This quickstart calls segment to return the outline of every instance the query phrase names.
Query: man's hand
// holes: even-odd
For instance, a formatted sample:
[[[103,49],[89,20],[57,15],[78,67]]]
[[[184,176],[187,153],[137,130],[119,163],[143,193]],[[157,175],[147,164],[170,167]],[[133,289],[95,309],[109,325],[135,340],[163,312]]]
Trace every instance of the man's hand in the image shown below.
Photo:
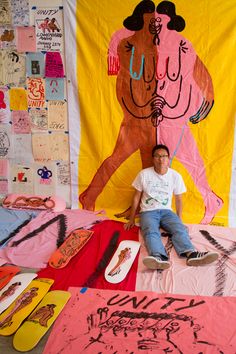
[[[135,225],[135,218],[136,212],[139,207],[141,196],[142,194],[143,193],[137,190],[136,190],[133,198],[133,202],[132,202],[130,214],[128,223],[125,224],[124,227],[125,230],[129,230],[131,228]]]
[[[128,223],[124,224],[124,229],[127,230],[131,229],[135,224],[135,222],[130,220]]]

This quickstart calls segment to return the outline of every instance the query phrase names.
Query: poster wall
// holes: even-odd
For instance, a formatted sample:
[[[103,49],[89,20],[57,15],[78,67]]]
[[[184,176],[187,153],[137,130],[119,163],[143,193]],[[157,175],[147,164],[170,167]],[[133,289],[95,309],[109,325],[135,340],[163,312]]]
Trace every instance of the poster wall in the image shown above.
[[[28,0],[4,0],[0,6],[0,142],[0,179],[1,183],[0,196],[0,203],[8,193],[22,194],[57,195],[66,200],[68,206],[70,206],[70,181],[68,177],[70,169],[69,152],[66,78],[64,58],[64,37],[63,6],[45,6],[41,1],[40,6],[32,6]],[[65,183],[60,183],[62,178]],[[66,179],[63,177],[66,172]]]

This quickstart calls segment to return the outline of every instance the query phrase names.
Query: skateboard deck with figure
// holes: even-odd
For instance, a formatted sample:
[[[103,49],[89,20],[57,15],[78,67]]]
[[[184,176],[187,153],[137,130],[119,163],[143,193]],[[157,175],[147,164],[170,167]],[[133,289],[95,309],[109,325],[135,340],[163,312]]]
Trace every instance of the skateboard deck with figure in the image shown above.
[[[67,291],[58,290],[54,290],[47,293],[45,296],[35,309],[25,321],[15,334],[13,340],[13,345],[16,350],[23,352],[32,350],[36,346],[40,340],[46,333],[52,325],[61,312],[71,296],[71,294]]]
[[[10,306],[13,302],[25,289],[37,275],[36,273],[22,273],[14,276],[10,281],[4,288],[0,290],[0,314]]]
[[[49,265],[54,268],[62,268],[66,266],[69,262],[71,258],[75,256],[87,242],[90,238],[94,232],[89,230],[82,229],[78,229],[73,231],[72,231],[70,235],[68,236],[64,242],[51,256],[49,260]]]
[[[16,266],[3,266],[1,267],[0,268],[0,290],[7,285],[10,281],[16,274],[20,272],[20,268]]]
[[[11,193],[13,194],[8,194],[4,200],[3,199],[2,205],[4,208],[13,209],[20,209],[43,210],[51,210],[55,212],[59,212],[64,211],[66,207],[66,203],[62,198],[55,196],[30,195],[26,194],[15,194]]]
[[[117,283],[121,282],[125,278],[129,271],[135,259],[135,258],[138,253],[140,246],[140,242],[131,240],[124,240],[120,242],[120,243],[105,271],[105,278],[108,282],[113,283]]]
[[[29,315],[42,299],[49,290],[54,281],[55,280],[44,278],[39,278],[31,281],[28,286],[16,299],[0,316],[0,335],[7,336],[12,335],[19,327],[25,318],[29,316]]]

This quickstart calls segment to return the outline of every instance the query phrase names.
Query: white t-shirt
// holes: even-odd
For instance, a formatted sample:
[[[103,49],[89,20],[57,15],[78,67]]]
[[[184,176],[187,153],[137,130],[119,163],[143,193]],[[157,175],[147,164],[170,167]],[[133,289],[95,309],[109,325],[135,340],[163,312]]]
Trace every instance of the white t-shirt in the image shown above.
[[[141,212],[159,209],[171,209],[172,199],[173,194],[176,195],[186,192],[186,188],[183,179],[181,175],[173,169],[169,168],[166,174],[162,175],[158,174],[153,167],[142,169],[136,177],[132,184],[135,189],[141,192],[143,191],[140,206]]]

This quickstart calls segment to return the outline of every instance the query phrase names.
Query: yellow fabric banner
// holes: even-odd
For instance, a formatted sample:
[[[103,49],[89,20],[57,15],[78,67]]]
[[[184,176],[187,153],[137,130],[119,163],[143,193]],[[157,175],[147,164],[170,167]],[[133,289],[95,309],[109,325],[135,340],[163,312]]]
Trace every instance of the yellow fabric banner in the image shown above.
[[[164,143],[169,147],[171,154],[171,166],[183,175],[187,190],[184,199],[183,221],[187,223],[212,223],[216,225],[229,225],[230,203],[235,204],[236,194],[232,194],[232,181],[236,167],[234,162],[235,116],[235,102],[234,98],[236,70],[234,62],[236,32],[235,28],[236,12],[236,0],[166,1],[159,2],[130,0],[126,2],[95,0],[70,0],[70,12],[75,5],[75,28],[66,24],[71,34],[76,36],[76,51],[68,66],[76,65],[76,73],[77,89],[72,84],[71,88],[79,101],[79,113],[75,116],[70,114],[70,131],[74,129],[74,121],[80,119],[80,132],[72,134],[71,145],[75,143],[74,139],[79,140],[79,151],[73,152],[78,154],[78,189],[74,190],[80,202],[78,206],[92,210],[105,209],[110,217],[126,210],[131,204],[133,192],[131,184],[138,172],[151,164],[151,148],[158,143]],[[73,52],[67,43],[67,53]]]

